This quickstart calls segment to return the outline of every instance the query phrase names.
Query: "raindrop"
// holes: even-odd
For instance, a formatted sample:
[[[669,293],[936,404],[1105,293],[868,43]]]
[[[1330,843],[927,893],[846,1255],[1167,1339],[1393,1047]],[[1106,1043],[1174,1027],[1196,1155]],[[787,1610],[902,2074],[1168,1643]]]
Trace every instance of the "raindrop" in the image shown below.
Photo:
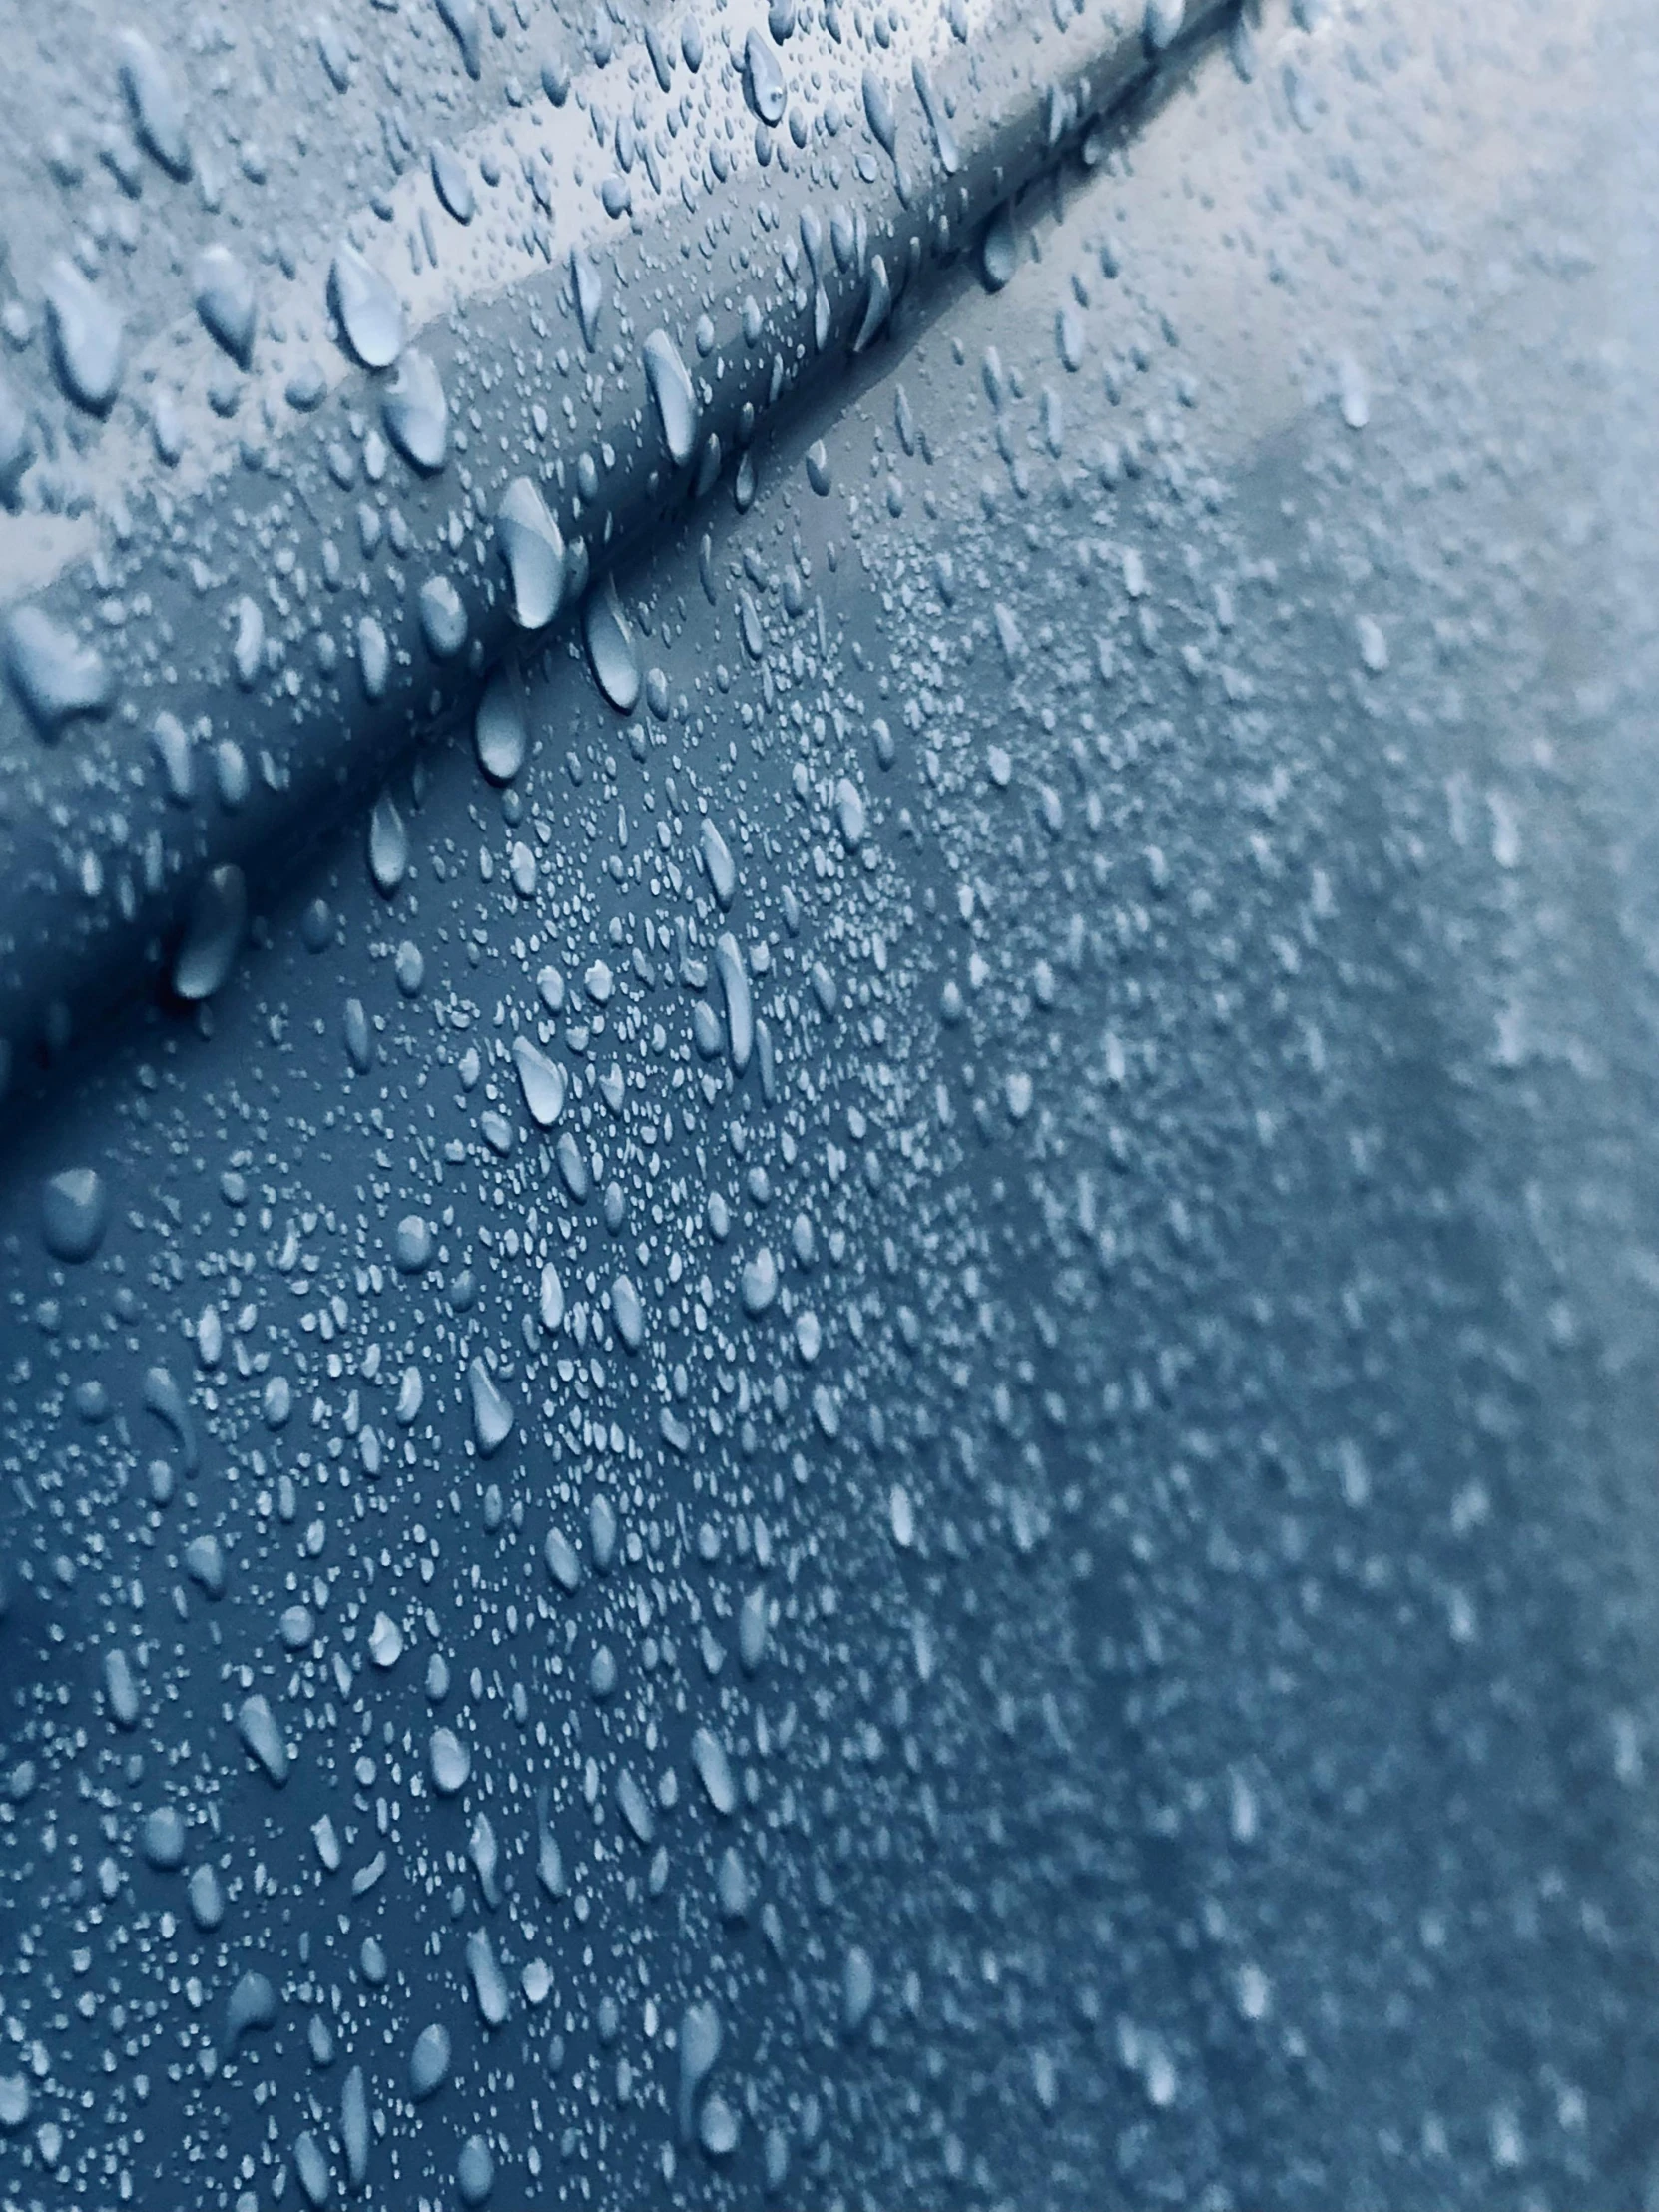
[[[744,51],[743,84],[746,101],[758,119],[771,128],[782,122],[787,102],[787,87],[777,56],[764,34],[757,27],[750,30]]]
[[[737,869],[730,849],[713,820],[705,816],[700,834],[702,855],[716,899],[723,909],[731,907],[737,886]]]
[[[593,261],[574,248],[570,258],[571,282],[583,337],[590,351],[597,347],[598,323],[605,292],[603,279]]]
[[[433,2095],[447,2076],[451,2061],[451,2041],[448,2033],[441,2023],[431,2023],[421,2030],[412,2048],[409,2065],[409,2083],[411,2095],[419,2102]]]
[[[440,1726],[432,1731],[429,1748],[429,1761],[433,1785],[442,1797],[454,1796],[464,1788],[469,1778],[471,1769],[470,1753],[451,1729]]]
[[[149,41],[138,30],[126,29],[119,36],[119,77],[138,138],[147,151],[177,181],[189,180],[193,164],[188,140],[186,105],[163,61]]]
[[[467,1371],[472,1406],[475,1439],[481,1456],[490,1457],[504,1442],[514,1426],[514,1409],[494,1382],[481,1357],[474,1356]]]
[[[442,142],[433,142],[430,158],[431,175],[439,200],[450,215],[463,225],[471,223],[476,207],[475,195],[464,162],[452,149]]]
[[[448,447],[448,406],[436,367],[425,352],[412,348],[404,354],[385,389],[381,414],[389,441],[419,473],[434,474],[444,468]]]
[[[619,713],[630,713],[638,702],[643,678],[635,639],[618,597],[614,576],[608,574],[589,594],[584,605],[584,635],[594,674],[605,697]]]
[[[726,1750],[718,1738],[707,1727],[699,1727],[694,1734],[691,1746],[692,1762],[714,1810],[723,1817],[729,1817],[737,1807],[737,1788]]]
[[[273,1783],[279,1786],[286,1781],[289,1769],[288,1755],[270,1704],[263,1694],[256,1693],[245,1700],[239,1712],[238,1725],[245,1745]]]
[[[872,69],[866,67],[862,79],[862,99],[865,117],[872,134],[889,156],[893,155],[896,143],[897,125],[891,98],[885,85]]]
[[[522,684],[516,666],[509,661],[497,669],[483,691],[475,717],[474,736],[476,755],[484,774],[495,784],[509,784],[522,768],[528,748],[528,733]]]
[[[538,1127],[549,1128],[558,1120],[565,1104],[567,1080],[563,1067],[550,1059],[525,1036],[514,1039],[513,1055],[526,1105]]]
[[[43,1240],[49,1253],[66,1264],[84,1263],[99,1249],[108,1228],[109,1200],[104,1178],[92,1168],[75,1168],[60,1172],[47,1180],[42,1191],[41,1222]]]
[[[172,973],[173,988],[179,997],[192,1002],[209,999],[223,986],[231,971],[246,927],[248,904],[244,872],[234,863],[225,863],[211,870],[198,888],[183,940],[176,955]]]
[[[373,807],[369,823],[368,853],[370,873],[377,889],[388,898],[393,895],[403,880],[409,863],[409,847],[407,831],[401,816],[389,793],[383,793]]]
[[[983,279],[987,289],[994,293],[1004,287],[1011,279],[1017,267],[1018,249],[1011,208],[1006,203],[991,216],[982,238],[980,258]]]
[[[404,1636],[396,1622],[383,1612],[377,1613],[369,1637],[370,1657],[379,1668],[388,1669],[396,1664],[404,1651]]]
[[[565,586],[566,558],[563,538],[536,485],[523,475],[509,483],[496,514],[496,539],[507,567],[512,593],[513,620],[522,629],[539,630],[551,622],[559,610]]]
[[[638,1352],[643,1341],[644,1319],[639,1293],[628,1276],[618,1276],[612,1286],[612,1312],[618,1333],[626,1349],[631,1353]]]
[[[716,944],[715,963],[726,1005],[729,1046],[733,1071],[741,1077],[749,1064],[755,1037],[755,1027],[749,979],[741,951],[734,936],[724,931]]]
[[[41,736],[54,739],[65,724],[81,716],[104,717],[114,702],[114,682],[101,656],[38,607],[26,604],[13,610],[4,623],[4,655],[8,676]]]
[[[45,299],[55,371],[67,397],[88,412],[101,416],[108,413],[120,386],[124,360],[124,331],[121,317],[73,263],[61,258],[53,264],[45,283]]]
[[[422,637],[433,660],[442,663],[454,659],[464,647],[468,632],[467,614],[459,593],[449,577],[441,575],[429,578],[421,585],[418,596],[418,614]]]
[[[690,461],[697,447],[700,411],[691,377],[676,346],[665,330],[654,329],[644,341],[643,354],[645,370],[668,451],[676,464],[683,467]]]
[[[375,369],[391,367],[403,345],[403,310],[393,286],[348,243],[341,243],[334,256],[329,276],[329,302],[348,347],[363,366]]]
[[[256,326],[257,306],[253,277],[244,264],[223,245],[206,247],[196,262],[194,284],[195,305],[206,328],[226,353],[246,371],[251,364]]]

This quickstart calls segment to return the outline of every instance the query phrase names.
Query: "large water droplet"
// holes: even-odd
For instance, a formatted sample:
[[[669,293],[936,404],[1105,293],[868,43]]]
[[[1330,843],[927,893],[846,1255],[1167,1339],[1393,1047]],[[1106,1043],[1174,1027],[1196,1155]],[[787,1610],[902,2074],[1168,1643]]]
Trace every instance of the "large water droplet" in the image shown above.
[[[288,1753],[270,1705],[264,1695],[257,1693],[246,1698],[238,1715],[238,1727],[247,1748],[273,1783],[279,1786],[286,1781],[289,1770]]]
[[[787,102],[787,88],[777,54],[758,26],[750,30],[744,51],[743,86],[746,100],[756,117],[771,128],[782,122]]]
[[[242,869],[232,862],[210,870],[196,893],[184,938],[176,955],[172,975],[173,989],[182,998],[192,1002],[208,999],[220,989],[231,972],[247,922],[247,888]]]
[[[402,358],[385,389],[381,412],[388,438],[414,468],[425,474],[435,474],[444,467],[448,448],[448,412],[444,391],[435,365],[423,351],[411,348]]]
[[[729,908],[735,895],[737,884],[737,871],[733,856],[721,832],[711,818],[705,817],[700,833],[703,858],[716,899],[723,909]]]
[[[1005,204],[991,216],[983,234],[980,257],[983,279],[987,288],[993,292],[1000,290],[1011,280],[1017,267],[1018,245],[1011,208]]]
[[[476,207],[475,196],[465,162],[442,141],[432,144],[430,161],[433,184],[441,203],[453,218],[464,225],[471,223]]]
[[[66,396],[89,413],[107,415],[120,386],[124,357],[123,318],[72,263],[62,257],[53,264],[45,282],[45,298],[54,367]]]
[[[602,692],[618,713],[630,713],[637,703],[642,685],[642,671],[633,632],[623,611],[613,575],[609,574],[590,592],[584,606],[584,635],[594,673]]]
[[[516,666],[508,662],[497,669],[482,692],[475,718],[474,736],[477,759],[486,776],[499,785],[511,782],[522,768],[528,749],[528,732],[522,681]]]
[[[7,673],[21,701],[41,735],[53,739],[66,723],[81,716],[102,717],[108,713],[114,698],[114,682],[101,656],[39,608],[26,604],[13,610],[4,623],[3,648]]]
[[[557,613],[563,596],[566,570],[565,548],[561,533],[538,488],[528,477],[514,478],[503,495],[496,516],[496,539],[507,567],[512,593],[512,617],[519,628],[536,631],[549,624]]]
[[[421,2030],[412,2048],[409,2065],[409,2083],[411,2095],[419,2102],[434,2094],[448,2074],[451,2061],[451,2042],[448,2032],[441,2023],[431,2023]]]
[[[891,98],[886,86],[872,68],[865,68],[862,79],[862,99],[866,120],[872,133],[889,156],[893,154],[896,142],[897,123]]]
[[[513,1054],[527,1108],[539,1128],[551,1127],[558,1119],[566,1102],[567,1080],[563,1067],[550,1059],[526,1037],[514,1039]]]
[[[597,347],[598,322],[605,290],[602,276],[590,259],[578,249],[573,249],[570,258],[571,283],[584,340],[591,351]]]
[[[747,969],[735,937],[729,932],[723,932],[716,945],[715,965],[722,987],[726,1008],[730,1056],[734,1072],[741,1077],[746,1070],[752,1053],[755,1034],[752,999]]]
[[[481,1357],[474,1356],[468,1367],[468,1382],[473,1413],[474,1434],[480,1454],[487,1457],[493,1454],[507,1438],[514,1425],[513,1407],[494,1382]]]
[[[409,862],[409,845],[407,831],[400,813],[389,793],[383,793],[375,803],[370,816],[368,842],[368,856],[371,878],[384,897],[393,895],[403,880]]]
[[[651,332],[644,342],[643,353],[646,376],[655,402],[665,441],[673,461],[682,466],[689,462],[696,450],[700,421],[700,409],[691,376],[669,333],[659,328]]]
[[[69,1265],[84,1262],[97,1251],[106,1233],[109,1216],[108,1192],[102,1176],[92,1168],[78,1168],[61,1171],[46,1182],[42,1191],[41,1222],[43,1239],[50,1254]]]
[[[253,277],[246,266],[223,245],[211,245],[197,259],[194,277],[194,299],[203,324],[223,349],[245,370],[250,366],[256,329],[257,303]]]
[[[141,32],[128,28],[119,34],[119,77],[138,139],[155,160],[178,181],[186,181],[192,173],[192,158],[188,141],[186,104],[161,57]]]
[[[329,303],[348,346],[362,365],[371,368],[388,368],[395,361],[403,345],[404,321],[401,303],[391,284],[348,243],[341,243],[334,256],[328,282]]]

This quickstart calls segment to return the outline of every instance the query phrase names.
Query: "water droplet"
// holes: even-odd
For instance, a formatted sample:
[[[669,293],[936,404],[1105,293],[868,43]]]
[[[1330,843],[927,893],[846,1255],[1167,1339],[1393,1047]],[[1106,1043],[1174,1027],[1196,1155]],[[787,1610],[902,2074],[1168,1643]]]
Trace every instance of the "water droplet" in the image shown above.
[[[758,119],[771,128],[782,122],[787,102],[787,88],[778,57],[759,27],[750,29],[745,47],[743,70],[743,85],[746,101]]]
[[[286,1782],[289,1770],[288,1754],[271,1707],[264,1695],[257,1693],[245,1699],[239,1711],[238,1726],[245,1746],[274,1784],[279,1786]]]
[[[712,888],[722,909],[730,908],[737,886],[737,870],[733,856],[721,832],[711,818],[705,817],[700,831],[701,850]]]
[[[194,276],[194,301],[205,327],[230,357],[246,370],[251,364],[256,327],[257,303],[253,277],[244,264],[223,245],[211,245],[197,259]]]
[[[560,608],[566,581],[566,552],[561,533],[539,490],[528,477],[514,478],[503,495],[496,517],[496,538],[507,568],[513,596],[513,619],[520,629],[540,630],[552,621]]]
[[[823,440],[817,440],[808,448],[805,458],[806,471],[811,488],[820,496],[827,496],[831,488],[831,476],[827,449]]]
[[[249,1969],[242,1974],[234,1986],[227,2006],[226,2045],[232,2050],[248,2032],[269,2030],[275,2023],[277,2010],[276,1991],[269,1977],[256,1969]]]
[[[404,1651],[404,1636],[397,1623],[382,1611],[377,1613],[369,1637],[370,1656],[378,1667],[387,1670],[396,1664]]]
[[[448,407],[437,369],[425,352],[411,347],[403,356],[385,388],[381,414],[390,443],[422,474],[435,474],[444,467],[448,448]]]
[[[475,1439],[481,1456],[490,1457],[504,1442],[514,1426],[514,1412],[511,1404],[498,1388],[481,1357],[474,1356],[467,1371],[472,1406]]]
[[[462,2204],[468,2207],[478,2207],[485,2203],[492,2191],[495,2174],[493,2156],[485,2139],[481,2134],[473,2133],[463,2144],[456,2164],[456,2185]]]
[[[119,77],[137,135],[145,150],[177,181],[189,180],[193,167],[187,132],[187,108],[166,66],[152,45],[138,30],[126,29],[119,34]]]
[[[389,793],[383,793],[375,803],[370,816],[368,842],[369,871],[377,889],[388,898],[393,895],[403,880],[409,863],[409,840],[401,815]]]
[[[341,243],[333,257],[328,285],[329,303],[348,347],[362,365],[374,369],[390,368],[402,349],[404,330],[403,308],[392,285],[348,243]]]
[[[1146,46],[1151,53],[1158,54],[1167,49],[1179,35],[1184,25],[1186,0],[1146,0],[1143,23],[1143,33]]]
[[[866,120],[873,135],[889,156],[893,155],[896,143],[897,124],[891,98],[886,86],[872,68],[865,68],[862,79],[862,100]]]
[[[82,716],[107,716],[114,699],[114,682],[101,656],[39,608],[26,604],[13,610],[5,621],[4,654],[8,677],[41,736],[53,739],[68,722]]]
[[[65,395],[84,410],[99,416],[107,414],[119,390],[124,364],[124,328],[121,316],[72,262],[62,258],[53,263],[45,283],[45,299],[54,366]]]
[[[728,1818],[736,1809],[738,1798],[736,1783],[726,1751],[719,1739],[706,1727],[699,1727],[692,1738],[691,1755],[694,1767],[715,1811]]]
[[[451,2039],[441,2023],[431,2023],[422,2029],[414,2041],[409,2064],[409,2083],[411,2095],[419,2102],[433,2095],[447,2076],[451,2061]]]
[[[513,1054],[527,1108],[538,1127],[549,1128],[557,1121],[564,1107],[567,1090],[567,1080],[563,1067],[550,1059],[527,1038],[520,1036],[513,1041]]]
[[[652,331],[644,341],[643,354],[645,370],[669,453],[677,465],[686,466],[696,450],[700,423],[700,409],[692,378],[678,350],[668,333],[660,328]]]
[[[747,969],[735,937],[729,932],[723,932],[716,945],[715,965],[721,984],[726,1007],[730,1056],[734,1072],[741,1077],[749,1064],[755,1038],[752,998]]]
[[[855,2035],[864,2024],[873,2005],[876,1984],[873,1966],[868,1954],[860,1945],[853,1945],[848,1949],[843,1964],[841,1999],[842,2030],[849,2036]]]
[[[242,869],[232,862],[212,869],[197,890],[183,941],[176,955],[172,973],[172,985],[178,996],[192,1002],[210,999],[226,982],[240,947],[247,920],[247,888]]]
[[[590,351],[597,348],[598,324],[605,293],[603,278],[590,258],[573,248],[570,259],[571,281],[580,324],[585,341]]]
[[[46,1249],[65,1264],[82,1264],[97,1252],[108,1229],[110,1200],[104,1178],[92,1168],[72,1168],[50,1177],[42,1188],[41,1229]]]
[[[644,1334],[644,1316],[639,1294],[630,1278],[624,1275],[616,1278],[612,1286],[612,1312],[619,1336],[628,1352],[633,1353],[640,1349]]]
[[[447,144],[435,141],[431,149],[430,166],[434,187],[443,206],[454,219],[464,225],[472,221],[476,206],[475,196],[465,163]]]
[[[432,1731],[429,1747],[429,1762],[433,1785],[441,1796],[455,1796],[464,1788],[470,1776],[471,1764],[470,1753],[451,1729],[440,1725]]]
[[[421,585],[417,600],[419,621],[423,639],[433,660],[442,663],[454,659],[464,648],[468,633],[468,621],[465,607],[455,586],[448,576],[441,575],[429,578]]]
[[[619,713],[630,713],[637,703],[642,685],[642,672],[634,635],[618,598],[614,576],[609,574],[590,592],[583,606],[584,636],[594,674],[605,697]]]
[[[986,226],[981,243],[980,259],[983,280],[988,290],[994,293],[1006,286],[1015,273],[1018,260],[1018,245],[1011,208],[1006,203],[992,215]]]

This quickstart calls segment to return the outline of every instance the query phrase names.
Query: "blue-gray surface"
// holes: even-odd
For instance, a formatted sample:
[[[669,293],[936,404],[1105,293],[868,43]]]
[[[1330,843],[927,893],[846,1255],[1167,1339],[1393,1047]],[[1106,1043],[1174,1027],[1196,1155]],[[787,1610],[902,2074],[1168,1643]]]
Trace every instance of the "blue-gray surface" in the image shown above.
[[[1658,1710],[1659,774],[1653,762],[1659,66],[1637,6],[1310,4],[1218,30],[1133,114],[1033,100],[1053,44],[1132,78],[1180,17],[805,9],[577,18],[459,0],[151,19],[10,0],[0,110],[0,589],[8,594],[0,915],[16,1034],[0,1223],[0,2206],[971,2205],[1640,2205],[1659,2191]],[[1035,115],[1063,158],[982,231],[979,205]],[[960,188],[973,235],[929,227]]]

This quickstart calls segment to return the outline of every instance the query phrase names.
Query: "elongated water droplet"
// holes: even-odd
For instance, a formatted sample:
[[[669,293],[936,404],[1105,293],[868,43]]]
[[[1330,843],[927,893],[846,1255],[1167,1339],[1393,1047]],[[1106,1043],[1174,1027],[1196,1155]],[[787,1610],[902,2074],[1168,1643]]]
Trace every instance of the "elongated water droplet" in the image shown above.
[[[466,165],[458,154],[443,142],[434,142],[429,158],[434,187],[443,206],[452,217],[463,225],[471,224],[476,208],[476,199]]]
[[[138,30],[126,29],[119,35],[119,77],[137,135],[144,148],[177,182],[189,179],[193,167],[187,132],[187,108],[168,68],[150,42]]]
[[[700,409],[691,376],[669,333],[659,328],[651,332],[644,342],[643,353],[646,376],[655,402],[664,439],[673,460],[682,467],[688,463],[696,450],[700,421]]]
[[[528,477],[514,478],[504,493],[496,516],[496,538],[507,568],[512,592],[512,617],[519,628],[536,631],[549,625],[560,608],[566,581],[566,552],[561,533],[538,488]]]
[[[389,793],[383,793],[373,807],[369,822],[368,854],[371,877],[382,895],[389,897],[395,893],[406,873],[409,859],[408,835],[401,815]]]
[[[781,66],[771,44],[759,28],[750,29],[744,51],[743,86],[746,99],[756,117],[771,128],[782,122],[787,102],[787,89]]]
[[[467,1373],[472,1405],[475,1441],[482,1456],[489,1457],[503,1444],[514,1426],[514,1414],[512,1406],[493,1381],[481,1357],[475,1356],[469,1365]]]
[[[573,249],[570,258],[571,283],[584,340],[590,351],[597,347],[599,317],[603,303],[605,289],[602,276],[592,261],[577,249]]]
[[[238,1726],[245,1745],[273,1783],[279,1786],[286,1782],[289,1770],[288,1754],[270,1704],[263,1694],[256,1693],[245,1700],[239,1711]]]
[[[448,413],[446,399],[436,367],[425,352],[412,348],[403,355],[385,389],[381,413],[389,440],[411,465],[423,474],[435,474],[444,467],[448,449]]]
[[[526,1037],[514,1039],[513,1055],[528,1111],[539,1127],[550,1128],[558,1119],[566,1102],[567,1080],[563,1067],[550,1059]]]
[[[716,945],[715,964],[725,1000],[730,1056],[734,1072],[741,1077],[749,1065],[755,1038],[752,998],[747,968],[736,939],[730,932],[723,932]]]
[[[174,992],[187,1001],[203,1001],[213,996],[227,980],[240,947],[247,920],[247,888],[242,869],[232,862],[211,869],[196,893],[183,942],[176,956],[172,974]]]
[[[329,303],[348,347],[363,366],[376,369],[390,367],[402,349],[404,330],[403,308],[392,285],[348,243],[341,243],[333,257],[328,285]]]
[[[53,263],[45,282],[45,299],[54,368],[67,397],[88,412],[101,416],[109,412],[120,386],[124,362],[124,326],[119,312],[71,262],[62,258]]]
[[[257,302],[252,276],[245,265],[223,245],[211,245],[197,259],[194,276],[194,299],[204,326],[230,357],[246,370],[251,363],[256,326]]]
[[[584,636],[594,673],[603,694],[619,713],[630,713],[637,703],[642,685],[642,672],[634,635],[622,608],[613,575],[609,574],[590,592],[584,605]]]

